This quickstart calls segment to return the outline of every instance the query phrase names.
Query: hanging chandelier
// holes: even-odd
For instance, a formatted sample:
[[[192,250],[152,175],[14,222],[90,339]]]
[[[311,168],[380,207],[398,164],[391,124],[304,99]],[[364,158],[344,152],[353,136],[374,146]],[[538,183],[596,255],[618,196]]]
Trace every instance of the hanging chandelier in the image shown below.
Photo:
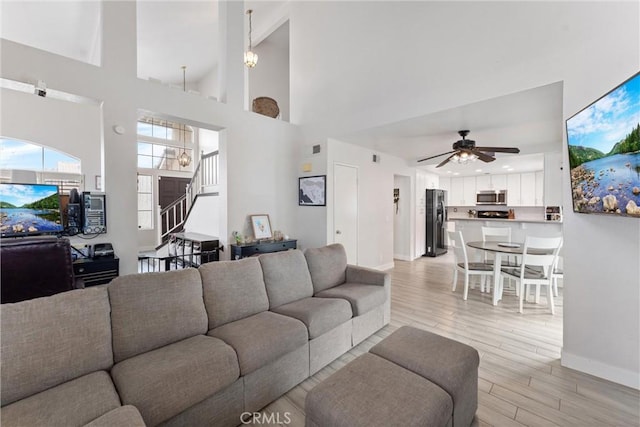
[[[181,124],[180,128],[183,142],[183,151],[178,158],[178,161],[181,167],[187,167],[191,162],[191,158],[186,152],[186,125]],[[186,66],[182,66],[183,76],[183,91],[186,92]]]
[[[252,9],[248,9],[246,13],[249,17],[249,32],[248,34],[249,38],[249,42],[248,49],[244,54],[244,62],[247,67],[251,68],[255,67],[258,61],[258,55],[252,51],[252,37],[251,39],[252,33]]]

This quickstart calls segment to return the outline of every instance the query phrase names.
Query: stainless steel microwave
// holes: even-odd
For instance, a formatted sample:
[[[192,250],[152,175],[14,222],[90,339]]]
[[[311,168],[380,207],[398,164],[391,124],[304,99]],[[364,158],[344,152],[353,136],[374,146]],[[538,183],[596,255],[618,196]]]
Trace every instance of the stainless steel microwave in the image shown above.
[[[507,190],[496,190],[498,191],[491,190],[487,190],[478,192],[476,196],[476,205],[507,205]]]

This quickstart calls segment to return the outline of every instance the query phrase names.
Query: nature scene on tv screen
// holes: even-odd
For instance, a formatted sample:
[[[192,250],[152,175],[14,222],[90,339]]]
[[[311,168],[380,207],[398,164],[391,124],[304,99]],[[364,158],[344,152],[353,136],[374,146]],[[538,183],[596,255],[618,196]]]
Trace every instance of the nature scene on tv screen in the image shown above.
[[[62,230],[58,190],[57,186],[51,185],[5,184],[0,184],[0,232],[2,236],[34,234],[58,232]]]
[[[640,73],[639,73],[567,121],[567,131],[573,205],[575,212],[636,216],[640,218]]]

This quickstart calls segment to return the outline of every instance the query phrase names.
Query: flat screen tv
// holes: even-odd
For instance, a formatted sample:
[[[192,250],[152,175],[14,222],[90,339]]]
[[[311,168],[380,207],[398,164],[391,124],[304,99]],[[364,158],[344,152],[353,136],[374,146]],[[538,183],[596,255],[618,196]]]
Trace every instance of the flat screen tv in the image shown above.
[[[606,214],[614,216],[627,216],[640,218],[640,72],[627,80],[567,120],[566,125],[573,206],[574,212]]]
[[[58,185],[0,183],[0,237],[11,237],[46,234],[55,234],[63,232]]]

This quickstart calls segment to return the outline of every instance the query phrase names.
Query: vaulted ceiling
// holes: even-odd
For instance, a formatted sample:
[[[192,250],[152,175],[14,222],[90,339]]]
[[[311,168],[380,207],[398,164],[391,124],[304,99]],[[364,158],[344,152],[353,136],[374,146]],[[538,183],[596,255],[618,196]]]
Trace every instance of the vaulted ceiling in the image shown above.
[[[471,129],[470,137],[480,145],[517,146],[523,151],[521,156],[499,155],[497,161],[490,164],[478,164],[486,171],[500,170],[506,158],[513,166],[521,162],[523,168],[531,168],[533,159],[539,164],[539,157],[527,157],[526,155],[557,149],[562,138],[562,83],[553,83],[506,95],[430,113],[417,117],[401,119],[381,126],[366,127],[358,131],[343,132],[336,130],[334,137],[378,152],[391,154],[406,159],[409,163],[429,169],[439,173],[446,173],[444,169],[432,170],[441,159],[417,164],[416,159],[449,151],[452,143],[459,139],[456,130]],[[137,1],[138,54],[138,76],[142,78],[155,78],[167,83],[182,84],[181,65],[188,65],[187,82],[196,83],[218,64],[218,6],[216,1]],[[100,2],[73,1],[2,1],[2,37],[90,63],[100,64]],[[254,28],[268,28],[276,10],[288,2],[284,1],[273,2],[255,1],[245,3],[245,9],[254,8]],[[268,34],[253,34],[257,43]]]

